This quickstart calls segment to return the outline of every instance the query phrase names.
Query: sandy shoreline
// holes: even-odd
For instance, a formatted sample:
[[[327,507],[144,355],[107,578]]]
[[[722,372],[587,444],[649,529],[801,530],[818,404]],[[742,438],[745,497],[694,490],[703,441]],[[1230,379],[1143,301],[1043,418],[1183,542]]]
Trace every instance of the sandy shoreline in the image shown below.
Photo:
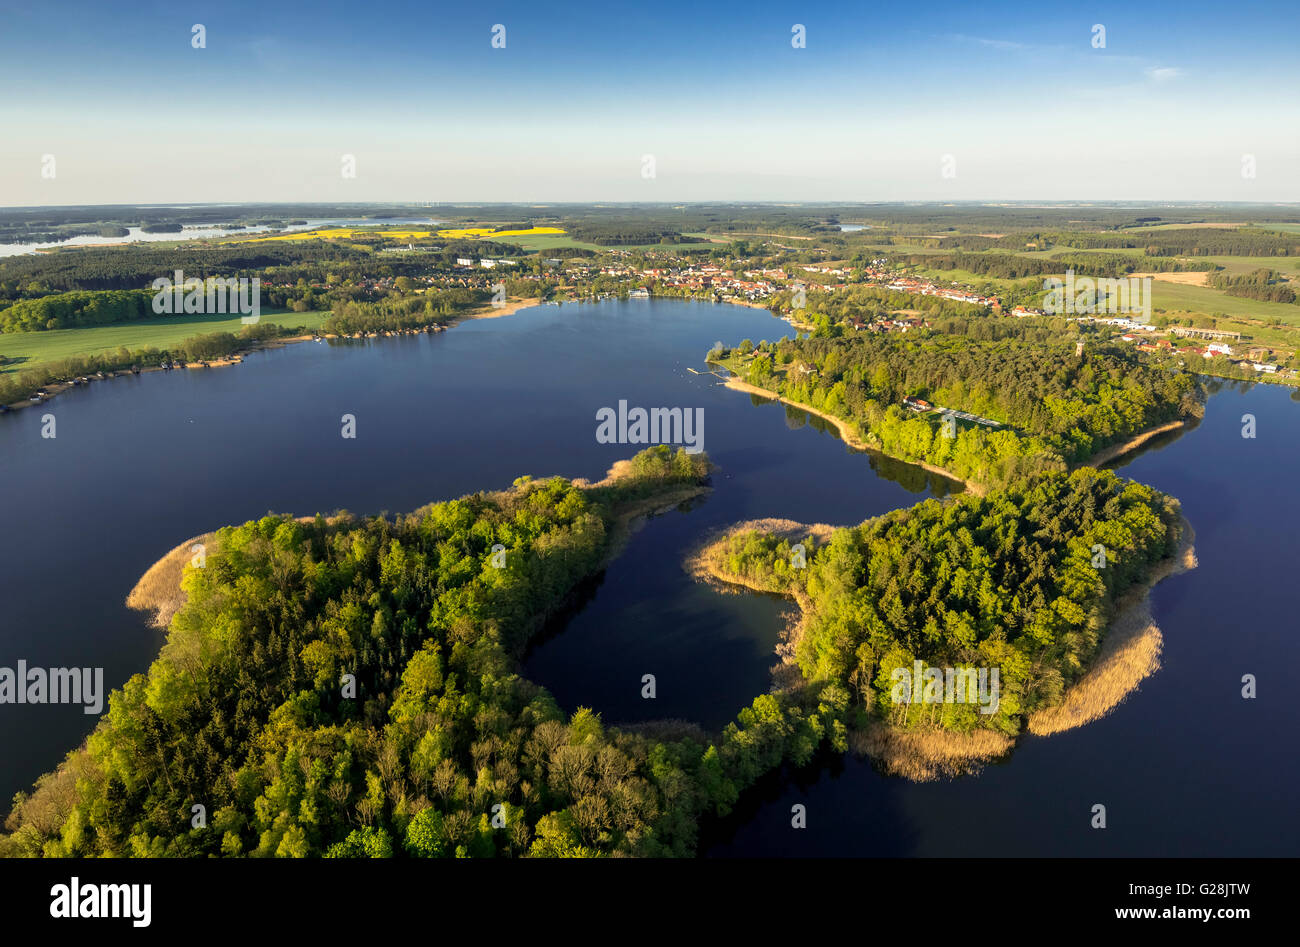
[[[512,300],[500,306],[493,306],[488,309],[467,314],[447,324],[447,328],[456,325],[461,322],[482,319],[492,319],[507,316],[523,309],[539,305],[543,302],[540,297],[527,298]]]
[[[1078,466],[1092,466],[1097,467],[1110,462],[1121,456],[1136,449],[1148,441],[1164,433],[1189,426],[1190,419],[1181,419],[1148,429],[1127,440],[1103,449]]]
[[[211,551],[218,531],[214,530],[187,539],[166,553],[149,567],[126,596],[125,605],[134,610],[153,613],[150,625],[165,630],[176,613],[185,604],[186,596],[181,587],[185,566],[201,553],[206,554]],[[669,511],[686,501],[711,492],[712,487],[702,484],[689,484],[629,505],[620,511],[612,529],[605,566],[615,558],[629,538],[650,518]],[[622,460],[615,463],[603,479],[595,483],[579,478],[572,478],[572,483],[582,489],[597,489],[613,486],[630,471],[630,461]],[[352,514],[329,514],[325,519],[331,526],[353,518]],[[313,523],[317,515],[301,515],[293,517],[300,523]]]

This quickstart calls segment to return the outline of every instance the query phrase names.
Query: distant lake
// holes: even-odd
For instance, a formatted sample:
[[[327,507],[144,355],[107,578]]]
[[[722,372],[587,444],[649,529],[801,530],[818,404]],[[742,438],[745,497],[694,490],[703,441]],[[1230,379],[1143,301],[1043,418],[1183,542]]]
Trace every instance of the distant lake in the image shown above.
[[[59,247],[104,246],[143,242],[163,242],[218,237],[303,231],[322,226],[379,226],[412,225],[437,226],[444,222],[421,218],[394,218],[382,219],[360,218],[314,218],[303,224],[285,227],[279,230],[255,227],[231,228],[203,226],[185,226],[181,233],[146,233],[139,227],[128,227],[129,235],[124,237],[105,237],[97,235],[85,235],[54,242],[9,244],[0,244],[0,257],[16,256]]]
[[[595,478],[639,447],[596,443],[596,411],[624,399],[631,405],[704,408],[704,449],[718,466],[712,494],[646,523],[607,571],[583,588],[573,613],[556,622],[525,656],[525,674],[549,688],[564,708],[593,707],[609,725],[675,717],[718,729],[769,685],[774,645],[791,605],[770,595],[720,594],[685,574],[683,559],[711,530],[758,516],[847,524],[953,490],[952,483],[913,467],[847,448],[825,424],[794,409],[725,389],[713,375],[695,375],[714,340],[775,339],[794,331],[763,310],[659,299],[532,308],[506,318],[466,323],[442,334],[329,344],[305,343],[253,354],[237,367],[126,377],[75,389],[41,407],[0,417],[0,474],[12,492],[0,532],[0,568],[7,584],[0,631],[0,666],[102,666],[111,688],[148,667],[163,639],[122,601],[149,564],[187,537],[267,513],[398,512],[483,489],[501,489],[523,474]],[[1165,667],[1111,717],[1078,731],[1023,742],[1009,762],[974,778],[920,786],[877,776],[868,763],[847,759],[766,780],[728,822],[708,828],[708,854],[1283,854],[1296,850],[1296,764],[1289,742],[1300,713],[1285,688],[1300,646],[1293,633],[1291,537],[1300,533],[1292,473],[1300,460],[1300,407],[1282,387],[1226,388],[1212,398],[1203,424],[1136,457],[1123,472],[1177,495],[1196,529],[1200,568],[1157,587],[1154,612],[1165,633]],[[6,799],[58,763],[94,725],[78,708],[2,705],[5,757],[0,788]],[[1098,832],[1086,827],[1091,803],[1107,803],[1111,828]],[[1241,701],[1239,678],[1248,671],[1260,676],[1260,699]],[[1239,418],[1248,411],[1258,418],[1258,438],[1241,440]],[[40,439],[40,412],[57,415],[58,438]],[[789,828],[793,802],[808,805],[808,829]],[[357,416],[357,440],[338,436],[343,413]],[[641,699],[641,677],[655,673],[658,699]]]
[[[843,232],[854,232],[861,231],[865,229],[870,229],[870,227],[866,225],[852,224],[840,224],[839,229]]]

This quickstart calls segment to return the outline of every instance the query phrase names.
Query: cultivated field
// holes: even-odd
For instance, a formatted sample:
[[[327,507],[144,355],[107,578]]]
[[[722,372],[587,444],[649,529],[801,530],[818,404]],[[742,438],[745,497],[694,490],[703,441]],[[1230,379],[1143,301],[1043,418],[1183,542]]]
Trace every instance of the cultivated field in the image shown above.
[[[460,228],[436,230],[426,229],[397,229],[329,227],[270,236],[242,238],[230,242],[302,241],[320,239],[351,239],[378,237],[400,240],[419,240],[439,237],[449,239],[466,239],[532,237],[551,237],[564,235],[565,231],[559,228],[545,227],[496,231],[491,228]]]

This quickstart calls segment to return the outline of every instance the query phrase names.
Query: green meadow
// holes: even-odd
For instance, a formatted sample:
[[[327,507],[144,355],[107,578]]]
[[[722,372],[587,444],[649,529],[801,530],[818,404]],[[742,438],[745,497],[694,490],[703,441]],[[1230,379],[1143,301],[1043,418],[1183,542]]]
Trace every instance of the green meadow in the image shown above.
[[[1229,295],[1217,289],[1152,280],[1153,308],[1168,310],[1180,310],[1207,314],[1224,313],[1229,315],[1264,320],[1277,319],[1286,324],[1300,327],[1300,305],[1261,301]]]
[[[193,314],[162,317],[155,319],[96,327],[35,332],[0,334],[0,356],[20,361],[0,367],[0,372],[18,371],[67,358],[114,351],[121,347],[134,350],[150,347],[167,348],[195,336],[219,332],[237,333],[242,325],[239,315]],[[262,313],[261,318],[264,322],[309,330],[319,329],[331,312],[325,311]]]

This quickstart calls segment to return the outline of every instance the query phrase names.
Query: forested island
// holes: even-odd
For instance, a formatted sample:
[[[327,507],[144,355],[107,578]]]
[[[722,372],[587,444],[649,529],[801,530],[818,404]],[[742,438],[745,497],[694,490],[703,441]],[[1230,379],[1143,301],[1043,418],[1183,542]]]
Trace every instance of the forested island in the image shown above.
[[[111,695],[109,711],[83,746],[15,803],[0,852],[31,856],[564,856],[692,854],[702,814],[727,810],[741,788],[786,758],[806,763],[842,708],[823,706],[811,713],[764,694],[717,738],[688,725],[642,726],[635,732],[608,730],[589,709],[562,710],[544,689],[520,677],[517,660],[525,644],[576,587],[616,553],[633,520],[707,490],[708,460],[660,445],[621,463],[600,483],[522,477],[508,490],[437,503],[397,519],[273,516],[217,531],[202,567],[184,566],[184,603],[171,620],[166,646],[151,668]]]
[[[742,524],[709,543],[693,560],[699,576],[797,599],[802,615],[779,649],[795,672],[782,678],[789,701],[805,690],[847,701],[847,744],[876,757],[890,771],[917,778],[962,771],[969,764],[1007,752],[1032,716],[1058,708],[1090,667],[1125,594],[1162,578],[1188,532],[1176,501],[1154,489],[1087,466],[1072,473],[1037,474],[986,496],[963,495],[946,502],[932,500],[844,529],[776,521]],[[1071,726],[1102,716],[1154,666],[1114,669],[1129,676],[1075,695]],[[1055,722],[1038,733],[1065,728]]]

